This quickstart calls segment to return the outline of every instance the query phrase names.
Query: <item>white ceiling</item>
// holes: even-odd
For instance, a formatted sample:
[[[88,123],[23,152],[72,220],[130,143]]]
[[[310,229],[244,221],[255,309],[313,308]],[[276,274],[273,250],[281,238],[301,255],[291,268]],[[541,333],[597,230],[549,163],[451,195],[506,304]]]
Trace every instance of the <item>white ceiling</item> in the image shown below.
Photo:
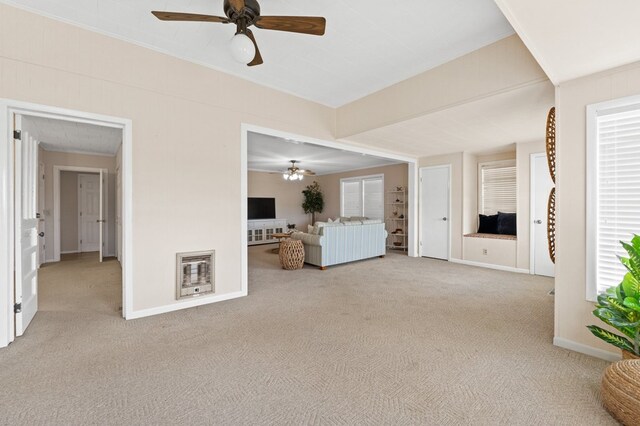
[[[326,36],[320,37],[257,29],[253,30],[266,64],[250,68],[233,61],[227,45],[235,30],[229,25],[186,22],[161,22],[150,14],[151,10],[179,11],[223,16],[222,0],[0,0],[27,9],[165,52],[333,107],[340,106],[499,40],[515,32],[492,0],[407,0],[400,2],[385,0],[264,0],[261,4],[263,15],[300,15],[323,16],[327,18]]]
[[[490,151],[501,151],[514,143],[540,141],[545,139],[546,114],[554,104],[554,86],[549,82],[544,82],[508,92],[433,113],[417,118],[349,137],[348,141],[419,157],[461,152],[482,153]]]
[[[22,128],[40,142],[40,146],[47,151],[53,151],[88,154],[107,155],[115,156],[122,141],[122,129],[66,121],[40,117],[23,116]]]
[[[398,162],[369,155],[365,155],[317,145],[257,133],[249,132],[247,149],[248,169],[253,171],[274,172],[283,172],[291,165],[290,160],[296,160],[300,162],[296,165],[305,170],[310,170],[319,175],[337,173],[360,169],[398,164]]]
[[[640,0],[617,0],[613,1],[593,0],[568,1],[548,0],[495,0],[529,49],[551,80],[556,84],[640,60],[640,26],[638,22],[640,15]]]

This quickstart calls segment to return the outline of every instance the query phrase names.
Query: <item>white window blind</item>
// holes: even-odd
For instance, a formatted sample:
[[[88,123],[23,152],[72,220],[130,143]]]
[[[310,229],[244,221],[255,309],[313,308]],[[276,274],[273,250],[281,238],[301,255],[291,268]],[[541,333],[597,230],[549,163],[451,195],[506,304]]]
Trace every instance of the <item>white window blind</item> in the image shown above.
[[[634,233],[640,235],[640,104],[630,111],[617,109],[598,111],[596,116],[595,183],[595,203],[590,204],[590,208],[595,208],[595,290],[599,293],[619,284],[627,271],[616,256],[627,256],[619,241],[628,242]]]
[[[358,180],[341,181],[341,216],[351,217],[352,216],[362,216],[362,182]]]
[[[493,163],[487,163],[479,165],[479,179],[480,183],[479,188],[479,213],[485,215],[495,215],[498,211],[508,213],[515,213],[517,205],[516,166],[514,161],[502,161]]]
[[[367,179],[363,180],[363,196],[364,200],[363,205],[363,214],[361,215],[372,219],[384,219],[384,191],[382,178],[375,178],[373,179]]]
[[[362,216],[374,219],[384,219],[384,186],[383,175],[379,176],[374,176],[351,178],[341,180],[341,216]]]

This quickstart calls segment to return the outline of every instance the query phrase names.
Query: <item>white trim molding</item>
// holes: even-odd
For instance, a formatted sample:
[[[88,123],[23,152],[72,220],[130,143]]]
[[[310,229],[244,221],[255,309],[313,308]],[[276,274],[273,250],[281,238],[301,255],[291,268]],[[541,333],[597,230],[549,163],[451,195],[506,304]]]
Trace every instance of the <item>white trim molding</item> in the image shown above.
[[[228,293],[216,296],[204,296],[195,298],[180,302],[162,306],[134,311],[127,316],[127,320],[135,319],[172,312],[175,311],[219,302],[243,297],[248,295],[245,291],[240,291],[238,292]]]
[[[54,119],[122,129],[123,133],[122,152],[123,189],[122,187],[123,255],[122,269],[123,273],[123,318],[129,318],[133,313],[133,239],[132,172],[132,120],[62,108],[7,99],[0,99],[0,235],[9,236],[0,239],[0,347],[6,346],[14,339],[13,330],[13,283],[13,231],[14,227],[13,210],[13,196],[14,190],[12,157],[13,135],[13,115],[46,117]]]
[[[589,346],[556,336],[553,340],[553,344],[558,347],[591,356],[611,362],[615,362],[621,360],[621,354],[618,354]]]
[[[516,268],[507,266],[491,264],[487,263],[477,262],[454,258],[450,258],[450,262],[469,266],[478,267],[503,271],[517,273],[526,274],[530,274],[530,269]]]

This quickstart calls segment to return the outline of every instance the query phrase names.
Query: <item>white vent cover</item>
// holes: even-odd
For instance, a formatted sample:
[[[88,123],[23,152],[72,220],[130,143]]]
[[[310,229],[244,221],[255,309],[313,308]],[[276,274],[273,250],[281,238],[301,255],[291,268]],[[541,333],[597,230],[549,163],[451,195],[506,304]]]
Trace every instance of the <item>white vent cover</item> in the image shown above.
[[[177,299],[201,296],[201,295],[214,293],[215,287],[215,273],[214,266],[215,252],[213,250],[199,252],[177,253]]]

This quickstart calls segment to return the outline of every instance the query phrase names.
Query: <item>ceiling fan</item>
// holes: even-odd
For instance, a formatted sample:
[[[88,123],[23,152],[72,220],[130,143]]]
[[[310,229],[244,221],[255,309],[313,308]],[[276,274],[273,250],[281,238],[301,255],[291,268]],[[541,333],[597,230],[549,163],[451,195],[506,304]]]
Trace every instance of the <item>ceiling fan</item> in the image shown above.
[[[224,0],[224,12],[227,17],[187,13],[155,11],[150,12],[159,19],[165,21],[179,21],[206,22],[227,24],[232,23],[236,25],[236,32],[230,43],[232,54],[236,60],[249,66],[261,65],[263,61],[252,31],[248,28],[253,25],[257,28],[322,36],[325,31],[326,21],[325,17],[287,16],[261,16],[258,0]]]
[[[295,164],[300,162],[296,160],[290,160],[291,166],[289,167],[282,173],[285,180],[295,181],[296,180],[303,180],[304,176],[314,176],[316,173],[309,170],[300,169]]]

